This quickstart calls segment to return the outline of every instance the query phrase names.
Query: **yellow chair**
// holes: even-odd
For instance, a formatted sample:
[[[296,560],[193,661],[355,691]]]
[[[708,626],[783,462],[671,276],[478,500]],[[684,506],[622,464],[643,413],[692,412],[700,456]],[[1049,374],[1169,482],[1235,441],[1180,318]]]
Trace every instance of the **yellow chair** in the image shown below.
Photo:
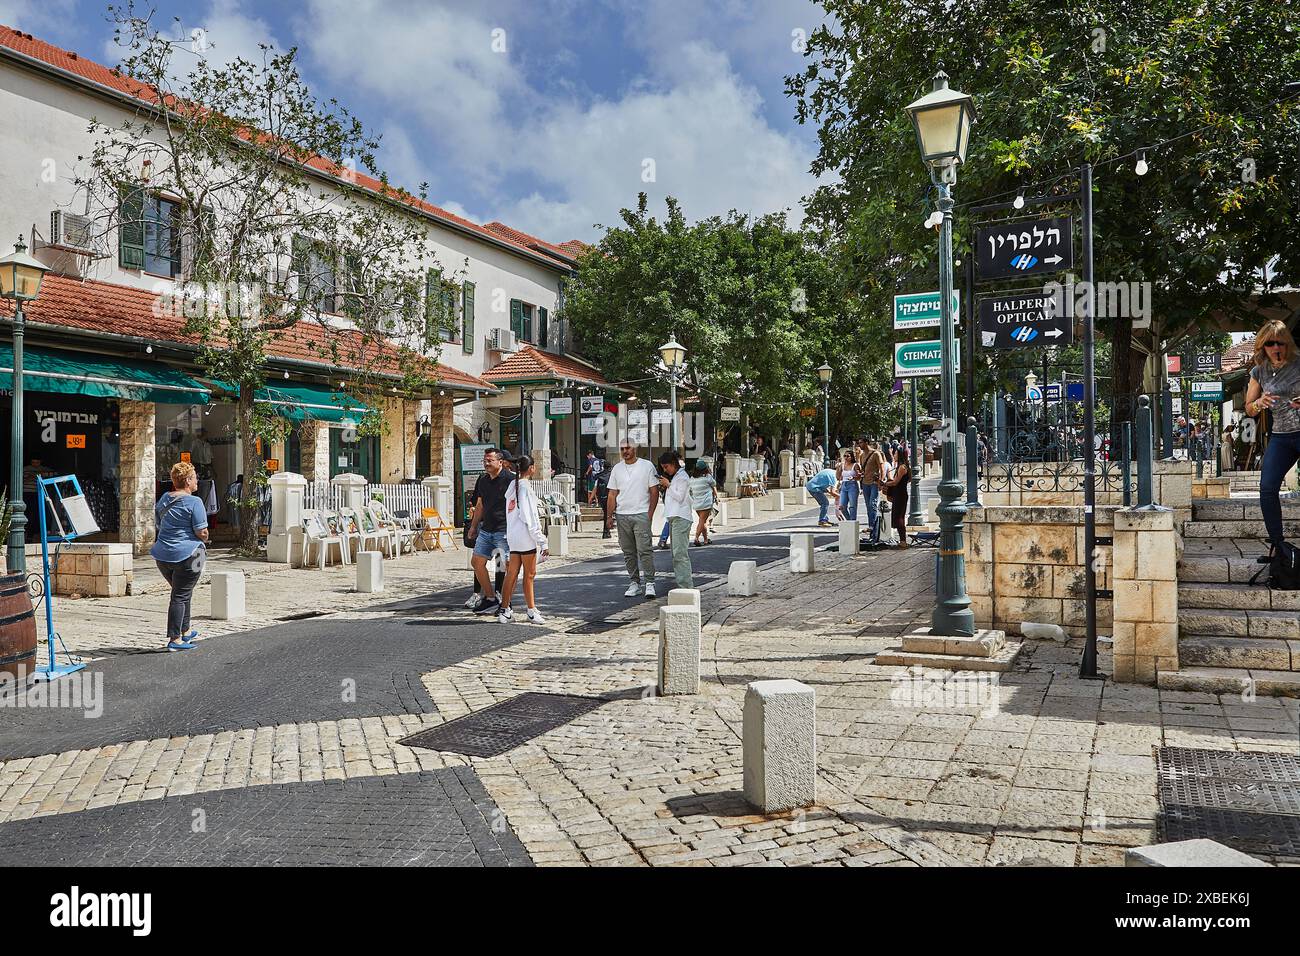
[[[423,524],[421,538],[427,550],[442,550],[441,539],[443,532],[447,535],[454,549],[458,549],[454,527],[446,523],[436,508],[432,507],[427,507],[420,510]]]

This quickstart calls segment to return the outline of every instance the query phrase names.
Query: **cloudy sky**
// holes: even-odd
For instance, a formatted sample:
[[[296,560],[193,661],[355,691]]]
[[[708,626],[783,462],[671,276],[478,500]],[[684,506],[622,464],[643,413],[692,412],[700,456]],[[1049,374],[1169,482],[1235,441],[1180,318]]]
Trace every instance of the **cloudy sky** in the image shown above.
[[[815,151],[815,131],[797,126],[782,78],[801,67],[800,39],[821,24],[824,12],[808,0],[299,0],[295,3],[246,0],[155,0],[158,24],[182,37],[204,28],[211,57],[258,56],[258,42],[299,48],[307,77],[321,97],[336,97],[383,137],[382,161],[392,180],[412,188],[428,182],[430,200],[481,223],[495,218],[552,241],[594,240],[643,189],[661,211],[665,194],[680,198],[690,219],[737,209],[758,214],[789,207],[796,221],[801,198],[813,188],[808,168]],[[119,58],[105,14],[107,0],[0,0],[0,22],[111,65]]]

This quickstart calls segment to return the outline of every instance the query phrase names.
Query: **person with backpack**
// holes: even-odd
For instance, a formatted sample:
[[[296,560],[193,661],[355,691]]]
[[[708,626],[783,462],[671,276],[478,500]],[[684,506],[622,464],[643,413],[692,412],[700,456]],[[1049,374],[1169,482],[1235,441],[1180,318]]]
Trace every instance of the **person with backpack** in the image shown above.
[[[1270,414],[1269,440],[1261,465],[1259,496],[1261,510],[1268,537],[1269,553],[1259,558],[1259,563],[1269,565],[1274,586],[1300,587],[1295,577],[1299,552],[1285,540],[1280,497],[1280,489],[1285,476],[1300,459],[1300,368],[1295,340],[1284,322],[1275,320],[1265,324],[1257,334],[1254,346],[1254,363],[1247,392],[1245,409],[1248,415],[1258,416],[1267,410]]]
[[[546,621],[536,607],[534,587],[537,564],[549,555],[546,538],[541,526],[538,502],[529,480],[537,467],[529,455],[520,455],[515,462],[515,477],[506,490],[506,533],[510,554],[504,585],[500,593],[500,607],[497,614],[498,623],[507,624],[515,620],[511,605],[515,584],[522,570],[523,577],[522,588],[527,607],[526,616],[529,623],[542,624]]]

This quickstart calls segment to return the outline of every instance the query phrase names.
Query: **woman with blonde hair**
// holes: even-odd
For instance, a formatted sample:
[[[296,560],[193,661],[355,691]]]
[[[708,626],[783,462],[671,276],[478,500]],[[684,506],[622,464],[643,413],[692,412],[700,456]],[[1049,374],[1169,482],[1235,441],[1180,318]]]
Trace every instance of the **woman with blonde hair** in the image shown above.
[[[150,551],[160,572],[171,588],[166,627],[167,651],[191,650],[198,633],[190,628],[192,594],[202,575],[206,557],[205,546],[209,536],[206,507],[194,493],[198,483],[196,471],[191,463],[183,461],[175,464],[170,471],[173,489],[162,496],[155,508],[156,540]]]
[[[1246,414],[1257,417],[1266,409],[1271,412],[1270,436],[1261,466],[1260,489],[1260,505],[1270,544],[1270,553],[1259,561],[1266,564],[1284,540],[1284,532],[1279,491],[1285,476],[1300,459],[1300,368],[1295,340],[1285,324],[1275,320],[1265,324],[1257,334],[1254,346],[1254,359],[1246,399]]]

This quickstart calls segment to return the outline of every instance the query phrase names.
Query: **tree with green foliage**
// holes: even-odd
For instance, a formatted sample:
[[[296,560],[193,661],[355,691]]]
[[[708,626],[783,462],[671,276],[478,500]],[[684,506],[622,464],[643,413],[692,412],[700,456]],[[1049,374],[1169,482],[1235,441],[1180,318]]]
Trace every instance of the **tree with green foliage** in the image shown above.
[[[925,92],[940,66],[952,76],[952,85],[974,97],[979,117],[956,189],[956,253],[970,255],[973,222],[968,207],[980,201],[1008,201],[1024,188],[1029,197],[1077,189],[1078,179],[1064,175],[1086,161],[1094,164],[1095,265],[1097,281],[1151,282],[1153,310],[1149,329],[1127,317],[1097,322],[1113,347],[1113,391],[1125,395],[1153,385],[1158,356],[1192,336],[1258,326],[1258,309],[1283,304],[1271,290],[1300,284],[1300,151],[1300,102],[1286,84],[1300,79],[1300,6],[1241,0],[1207,2],[1103,0],[1044,4],[1029,0],[824,0],[829,22],[809,38],[806,70],[786,79],[800,122],[817,124],[820,147],[812,172],[827,179],[807,203],[810,221],[842,244],[844,268],[873,323],[887,323],[893,294],[934,289],[937,272],[935,235],[921,226],[935,200],[904,106]],[[1159,143],[1145,154],[1148,172],[1136,175],[1137,150]],[[1269,264],[1270,284],[1260,278]]]

